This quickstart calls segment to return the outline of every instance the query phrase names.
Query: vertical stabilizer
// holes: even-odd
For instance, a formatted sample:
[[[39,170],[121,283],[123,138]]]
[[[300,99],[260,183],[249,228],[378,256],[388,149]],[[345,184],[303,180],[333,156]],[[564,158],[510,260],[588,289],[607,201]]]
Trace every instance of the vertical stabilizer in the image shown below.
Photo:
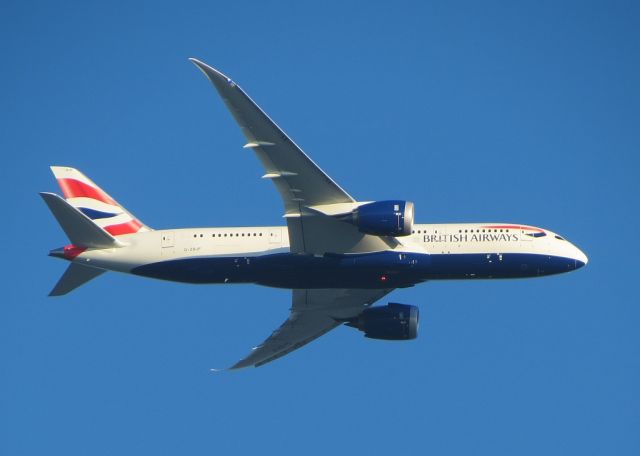
[[[67,202],[85,215],[97,225],[113,236],[136,233],[151,230],[80,171],[74,168],[59,166],[51,166],[52,171],[57,180]]]

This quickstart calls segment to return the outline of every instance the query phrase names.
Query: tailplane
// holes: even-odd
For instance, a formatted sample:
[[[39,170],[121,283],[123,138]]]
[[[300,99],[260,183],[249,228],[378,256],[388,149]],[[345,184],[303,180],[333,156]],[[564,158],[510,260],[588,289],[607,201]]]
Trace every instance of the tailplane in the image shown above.
[[[59,296],[67,294],[76,288],[84,284],[105,272],[105,270],[76,263],[71,263],[65,272],[61,277],[58,282],[49,294],[49,296]]]
[[[40,194],[72,244],[63,248],[52,250],[50,256],[59,257],[71,261],[76,257],[89,248],[104,248],[117,247],[121,245],[113,236],[98,226],[89,218],[58,195],[51,193],[40,193]],[[105,272],[104,270],[72,262],[48,296],[58,296],[66,294]]]
[[[65,233],[73,245],[80,248],[103,248],[114,247],[119,245],[118,241],[110,234],[96,224],[90,218],[70,204],[66,200],[55,194],[43,192],[40,194]]]

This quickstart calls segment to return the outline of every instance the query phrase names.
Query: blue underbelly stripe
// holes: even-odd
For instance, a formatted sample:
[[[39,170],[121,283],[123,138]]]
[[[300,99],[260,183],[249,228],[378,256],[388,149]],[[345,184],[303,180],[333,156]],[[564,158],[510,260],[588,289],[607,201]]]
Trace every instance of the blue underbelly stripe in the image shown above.
[[[131,273],[167,280],[194,283],[253,283],[282,288],[391,288],[411,286],[427,280],[483,278],[512,278],[533,277],[571,271],[580,266],[574,259],[546,255],[513,253],[509,254],[427,254],[388,252],[377,252],[364,254],[333,254],[320,257],[286,253],[265,255],[254,257],[203,257],[163,261],[134,268]]]

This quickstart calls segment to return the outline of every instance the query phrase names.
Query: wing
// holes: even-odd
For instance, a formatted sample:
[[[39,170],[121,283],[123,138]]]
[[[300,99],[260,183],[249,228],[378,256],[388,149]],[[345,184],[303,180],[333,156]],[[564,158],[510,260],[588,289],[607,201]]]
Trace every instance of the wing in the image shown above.
[[[293,290],[292,298],[293,304],[289,318],[260,345],[254,348],[248,356],[230,368],[237,369],[252,366],[258,367],[283,356],[305,345],[341,324],[346,319],[356,317],[365,308],[392,291],[391,289],[381,290],[355,289],[311,289],[307,290]]]
[[[337,220],[318,211],[317,207],[332,208],[332,212],[348,211],[357,206],[357,202],[313,162],[268,116],[235,82],[217,70],[198,60],[192,58],[191,60],[211,81],[240,127],[247,141],[244,147],[253,149],[266,171],[263,177],[273,181],[283,201],[288,224],[290,244],[292,252],[319,253],[342,253],[380,250],[388,248],[388,243],[379,237],[362,234],[352,225]]]
[[[212,82],[238,124],[248,142],[244,147],[254,150],[266,170],[265,177],[273,180],[285,204],[285,214],[299,214],[301,203],[307,206],[342,203],[352,203],[356,201],[318,167],[253,101],[242,89],[229,78],[215,69],[195,59],[189,59],[197,65]]]

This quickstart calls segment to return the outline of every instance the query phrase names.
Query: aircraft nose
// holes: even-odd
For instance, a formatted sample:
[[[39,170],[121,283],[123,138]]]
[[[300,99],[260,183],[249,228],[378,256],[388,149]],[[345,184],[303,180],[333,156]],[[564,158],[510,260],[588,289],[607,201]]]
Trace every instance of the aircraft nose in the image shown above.
[[[583,252],[578,248],[574,246],[575,252],[574,257],[575,263],[576,261],[575,268],[578,269],[584,266],[588,263],[588,258],[584,252]]]

